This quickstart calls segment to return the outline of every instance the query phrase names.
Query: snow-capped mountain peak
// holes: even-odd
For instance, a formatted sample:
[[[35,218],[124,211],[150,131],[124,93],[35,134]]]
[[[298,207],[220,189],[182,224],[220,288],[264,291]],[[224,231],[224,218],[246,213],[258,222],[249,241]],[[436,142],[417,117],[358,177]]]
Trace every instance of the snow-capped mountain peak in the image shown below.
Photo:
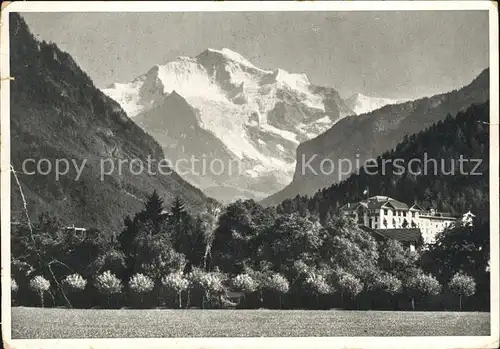
[[[347,105],[358,115],[367,113],[380,108],[386,105],[402,103],[407,100],[401,99],[392,99],[376,97],[368,96],[364,95],[360,93],[356,93],[349,97],[346,101]]]
[[[223,48],[220,50],[210,48],[205,51],[207,51],[213,53],[218,54],[229,60],[233,61],[247,67],[262,71],[264,71],[262,69],[258,68],[254,65],[248,60],[240,54],[227,48]]]
[[[116,84],[102,91],[118,102],[131,118],[139,118],[147,133],[158,135],[168,130],[148,129],[152,125],[166,125],[161,122],[148,122],[146,118],[162,118],[165,98],[175,91],[196,112],[197,117],[169,116],[184,124],[195,120],[192,130],[202,129],[214,135],[220,142],[210,141],[211,146],[199,145],[202,149],[212,154],[230,153],[244,164],[245,172],[238,178],[233,178],[231,185],[236,188],[245,190],[245,194],[254,193],[254,198],[262,197],[281,188],[291,180],[295,164],[295,153],[298,143],[317,136],[342,118],[353,113],[334,89],[314,85],[304,73],[292,73],[282,69],[266,70],[256,66],[240,54],[224,47],[220,50],[208,49],[193,57],[179,57],[169,63],[154,66],[145,74],[126,84]],[[187,134],[178,139],[170,133],[160,141],[165,148],[172,146],[189,148]],[[212,188],[230,185],[215,178]],[[177,126],[169,123],[169,128],[188,130],[190,125]],[[225,149],[208,149],[221,146]],[[200,183],[193,183],[205,189]],[[189,110],[176,107],[176,110]]]
[[[285,84],[290,87],[295,89],[302,88],[311,84],[306,74],[303,73],[299,74],[294,73],[290,73],[285,70],[279,68],[274,72],[276,81],[280,83]]]

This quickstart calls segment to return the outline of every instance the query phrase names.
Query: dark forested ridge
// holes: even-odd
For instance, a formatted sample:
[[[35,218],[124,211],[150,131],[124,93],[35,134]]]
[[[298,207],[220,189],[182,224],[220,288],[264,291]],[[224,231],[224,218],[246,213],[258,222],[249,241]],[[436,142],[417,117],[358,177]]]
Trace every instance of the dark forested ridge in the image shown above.
[[[434,207],[442,211],[454,214],[461,214],[469,210],[484,217],[489,215],[489,107],[487,102],[479,105],[474,105],[454,117],[448,114],[444,120],[438,122],[420,133],[408,136],[392,150],[378,157],[376,167],[362,168],[358,174],[354,174],[344,181],[318,191],[311,197],[301,196],[283,201],[277,208],[284,212],[302,211],[306,209],[324,216],[336,212],[341,205],[365,198],[364,191],[368,190],[370,195],[385,195],[410,204],[417,201],[422,207]],[[395,159],[402,159],[405,168],[404,172],[393,165]],[[463,164],[463,174],[461,174],[459,163],[460,156],[469,161]],[[413,159],[421,159],[421,165],[408,163]],[[425,174],[425,153],[428,160]],[[454,168],[454,174],[447,174]],[[409,165],[412,169],[412,174],[408,169]],[[473,175],[472,170],[480,175]],[[435,164],[431,159],[438,160]],[[387,163],[384,168],[383,160]],[[385,168],[385,175],[381,170]],[[423,174],[417,175],[420,170]],[[475,168],[479,160],[479,166]]]
[[[115,163],[121,159],[141,159],[144,163],[149,155],[153,159],[163,159],[162,149],[155,140],[129,119],[119,105],[96,88],[87,74],[80,69],[70,55],[58,49],[55,44],[37,41],[30,32],[25,22],[18,14],[12,13],[10,19],[11,36],[10,40],[11,74],[15,79],[11,83],[11,163],[17,172],[25,195],[30,216],[35,217],[45,211],[57,215],[64,223],[87,227],[96,227],[106,230],[116,231],[122,228],[123,214],[134,213],[139,210],[146,195],[156,189],[165,200],[169,201],[175,196],[181,194],[189,207],[199,207],[207,200],[203,193],[183,180],[174,172],[169,175],[150,175],[146,173],[135,175],[125,169],[121,175],[117,171],[100,179],[100,159],[109,159]],[[76,180],[76,170],[71,166],[68,173],[55,180],[55,173],[28,175],[22,173],[22,162],[30,158],[38,161],[45,157],[54,167],[56,159],[73,160],[80,166],[85,159],[86,164],[80,178]],[[12,220],[17,221],[22,215],[22,203],[19,190],[12,178]],[[35,165],[31,163],[27,171],[33,171]],[[43,170],[47,169],[45,162]]]
[[[338,163],[342,160],[349,160],[353,165],[358,158],[361,162],[377,156],[396,147],[406,136],[422,131],[435,123],[444,119],[447,114],[455,115],[460,111],[467,109],[470,105],[483,103],[489,99],[489,69],[485,69],[469,84],[460,89],[437,95],[394,105],[388,105],[366,114],[349,116],[341,120],[328,130],[315,138],[300,144],[297,150],[297,164],[292,182],[280,192],[274,194],[262,201],[266,205],[278,204],[288,198],[292,198],[298,195],[312,195],[318,190],[339,182],[349,177],[348,171],[340,172]],[[322,173],[318,171],[324,158],[332,160],[336,167],[330,172]],[[304,166],[310,159],[309,165],[318,173],[313,173],[309,168]],[[353,172],[357,167],[353,166]]]

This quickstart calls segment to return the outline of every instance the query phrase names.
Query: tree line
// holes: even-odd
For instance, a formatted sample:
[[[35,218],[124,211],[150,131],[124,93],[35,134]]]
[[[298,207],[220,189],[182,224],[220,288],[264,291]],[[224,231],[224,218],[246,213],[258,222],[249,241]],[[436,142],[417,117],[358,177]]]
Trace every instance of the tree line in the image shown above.
[[[350,219],[334,215],[323,221],[312,213],[279,213],[275,207],[266,208],[251,200],[234,202],[226,207],[212,205],[196,216],[185,208],[182,199],[176,198],[167,209],[158,194],[153,192],[140,212],[124,219],[124,229],[114,240],[94,229],[88,230],[84,236],[68,233],[57,219],[44,214],[32,225],[22,224],[12,231],[12,292],[14,304],[38,306],[98,307],[105,308],[127,307],[214,308],[239,307],[245,308],[320,309],[337,308],[360,309],[460,309],[479,309],[486,306],[480,300],[487,287],[489,250],[477,236],[484,227],[477,222],[464,225],[460,220],[448,230],[438,235],[436,244],[411,251],[394,240],[377,240]]]

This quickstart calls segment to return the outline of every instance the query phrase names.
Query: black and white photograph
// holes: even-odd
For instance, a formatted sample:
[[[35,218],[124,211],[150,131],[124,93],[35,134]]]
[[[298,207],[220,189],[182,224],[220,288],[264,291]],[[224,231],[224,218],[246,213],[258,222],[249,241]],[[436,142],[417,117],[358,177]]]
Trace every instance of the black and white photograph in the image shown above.
[[[364,347],[495,348],[499,346],[499,167],[498,6],[490,1],[365,1],[58,2],[30,1],[1,4],[1,182],[2,334],[6,348],[128,347],[239,348],[282,346],[288,348]]]

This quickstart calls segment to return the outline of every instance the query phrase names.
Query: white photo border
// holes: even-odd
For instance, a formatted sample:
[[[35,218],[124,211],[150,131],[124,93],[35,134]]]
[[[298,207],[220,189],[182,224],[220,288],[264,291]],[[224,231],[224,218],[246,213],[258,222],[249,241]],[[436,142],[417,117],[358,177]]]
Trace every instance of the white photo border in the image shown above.
[[[499,346],[499,211],[499,108],[498,5],[492,1],[280,1],[273,2],[245,1],[189,1],[177,2],[136,1],[132,2],[122,1],[111,2],[105,1],[61,1],[20,1],[2,3],[0,43],[0,69],[1,81],[0,126],[1,142],[0,146],[1,184],[1,240],[2,336],[6,347],[16,348],[109,348],[114,346],[122,348],[163,348],[167,347],[184,348],[263,348],[272,347],[295,348],[451,348],[495,348]],[[421,11],[423,10],[440,10],[447,11],[476,10],[489,11],[490,69],[490,223],[491,261],[490,301],[491,331],[490,336],[404,337],[304,337],[258,338],[254,337],[222,338],[152,338],[98,339],[11,339],[10,245],[10,120],[9,19],[9,12],[207,12],[230,11]]]

